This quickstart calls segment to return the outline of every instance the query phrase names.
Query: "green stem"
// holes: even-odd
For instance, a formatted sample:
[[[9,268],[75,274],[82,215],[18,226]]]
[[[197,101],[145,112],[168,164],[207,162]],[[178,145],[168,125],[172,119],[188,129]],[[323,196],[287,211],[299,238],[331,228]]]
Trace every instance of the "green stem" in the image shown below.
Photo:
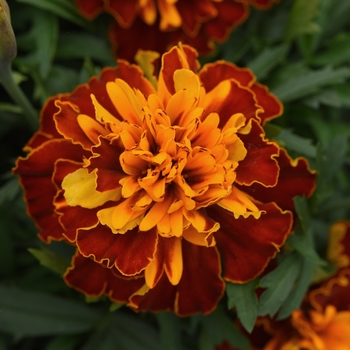
[[[15,82],[12,75],[11,64],[4,64],[0,66],[0,81],[8,93],[15,102],[22,108],[24,117],[31,128],[35,132],[38,128],[38,114],[29,101],[19,86]]]

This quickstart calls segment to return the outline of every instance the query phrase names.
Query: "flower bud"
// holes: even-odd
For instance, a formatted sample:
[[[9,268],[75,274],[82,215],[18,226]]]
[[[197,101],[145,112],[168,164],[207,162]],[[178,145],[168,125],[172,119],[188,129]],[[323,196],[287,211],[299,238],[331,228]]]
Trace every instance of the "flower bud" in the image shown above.
[[[12,28],[11,23],[9,7],[6,0],[0,0],[0,64],[1,66],[12,61],[16,56],[17,52],[17,48],[15,36]]]

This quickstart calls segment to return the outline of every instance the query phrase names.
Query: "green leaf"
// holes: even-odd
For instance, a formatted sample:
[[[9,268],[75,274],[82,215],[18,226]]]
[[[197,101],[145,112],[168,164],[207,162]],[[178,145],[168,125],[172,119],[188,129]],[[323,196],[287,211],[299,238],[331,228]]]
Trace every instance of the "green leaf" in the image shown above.
[[[171,313],[162,312],[156,315],[156,316],[160,330],[161,346],[161,350],[182,350],[184,347],[181,341],[181,324],[180,320],[176,315]]]
[[[328,66],[316,71],[309,71],[306,73],[287,80],[283,82],[278,86],[271,90],[284,103],[293,101],[294,100],[311,95],[318,91],[322,87],[326,86],[340,83],[344,81],[350,77],[350,68],[344,68],[334,69]]]
[[[20,191],[20,188],[19,183],[17,177],[12,176],[9,172],[2,177],[10,178],[9,179],[0,189],[0,205],[7,204],[5,203],[13,202],[15,198],[19,195]]]
[[[80,32],[71,32],[68,34],[61,33],[58,43],[59,51],[58,49],[56,57],[62,59],[69,59],[78,58],[83,59],[86,57],[88,57],[102,63],[107,66],[116,66],[116,61],[112,56],[111,49],[107,42],[98,37],[88,33]]]
[[[150,325],[150,323],[140,317],[120,312],[121,313],[108,314],[87,340],[85,344],[79,349],[84,350],[109,350],[113,349],[124,350],[161,350],[160,340],[155,328]]]
[[[338,98],[340,99],[341,103],[344,107],[350,107],[350,84],[342,84],[333,87],[334,89],[337,93]]]
[[[72,22],[82,27],[87,28],[89,23],[82,18],[73,2],[69,0],[44,0],[46,1],[40,0],[17,0],[17,2],[27,4],[41,9]]]
[[[305,235],[310,226],[310,213],[308,204],[307,200],[305,196],[297,196],[293,198],[294,206],[295,204],[295,209],[298,215],[298,216],[304,233]]]
[[[320,31],[320,27],[314,22],[314,18],[317,16],[319,9],[322,0],[307,0],[309,1],[301,0],[295,0],[292,7],[287,23],[285,30],[284,37],[285,41],[290,41],[299,36],[310,33],[314,33]]]
[[[309,106],[316,109],[320,108],[321,105],[325,105],[333,107],[339,108],[343,105],[342,104],[341,100],[336,90],[329,88],[324,90],[323,90],[312,96],[311,96],[304,100],[304,103]]]
[[[345,162],[346,158],[348,143],[348,135],[339,135],[332,139],[327,146],[327,148],[320,146],[318,147],[317,160],[318,182],[317,180],[318,189],[322,189],[322,187],[326,187],[332,180],[341,168]]]
[[[94,327],[101,317],[100,313],[80,303],[50,295],[42,293],[2,286],[0,286],[0,331],[11,334],[17,338],[29,336],[41,336],[79,333],[88,331]]]
[[[65,335],[63,336],[58,336],[51,340],[45,348],[45,350],[72,350],[76,349],[78,344],[80,343],[82,339],[81,335]]]
[[[278,314],[277,319],[284,319],[290,316],[290,315],[294,310],[299,309],[305,295],[308,289],[312,279],[313,275],[313,270],[314,266],[312,262],[303,257],[301,267],[300,274],[294,287],[288,296],[286,300]]]
[[[311,227],[304,233],[302,231],[301,226],[298,222],[298,225],[295,230],[294,234],[293,234],[288,238],[287,243],[288,245],[310,261],[316,265],[321,266],[325,266],[328,264],[322,259],[321,259],[316,250],[314,241],[313,234]]]
[[[282,129],[280,133],[274,138],[281,146],[293,151],[297,152],[299,155],[303,155],[308,157],[315,158],[316,156],[316,147],[312,144],[312,140],[304,138],[295,134],[289,129]]]
[[[350,35],[345,35],[338,40],[324,52],[317,55],[311,62],[311,64],[316,65],[331,65],[333,66],[348,62],[350,61]]]
[[[234,307],[236,308],[238,318],[244,327],[249,333],[253,330],[256,319],[258,314],[258,310],[259,304],[255,291],[257,285],[257,281],[256,280],[243,284],[239,284],[227,283],[226,291],[228,298],[228,308],[230,309]]]
[[[214,312],[207,316],[202,316],[201,319],[202,329],[199,340],[199,346],[200,350],[213,350],[217,346],[221,344],[226,341],[231,345],[237,348],[243,350],[247,350],[251,348],[248,341],[243,335],[234,325],[233,321],[228,318],[225,314],[222,307],[218,307]]]
[[[271,272],[260,280],[259,286],[267,289],[261,294],[260,300],[259,315],[263,316],[267,315],[274,316],[278,310],[286,300],[298,276],[301,266],[301,260],[298,254],[294,252],[288,254],[286,258]]]
[[[48,249],[44,247],[40,248],[42,249],[38,249],[30,248],[27,250],[39,260],[40,264],[44,266],[61,275],[63,275],[67,269],[70,265],[70,261],[62,257]]]
[[[249,62],[247,65],[253,71],[259,81],[265,78],[273,68],[275,68],[285,57],[290,47],[286,44],[285,44],[274,47],[266,47],[260,54],[256,56],[254,60]]]

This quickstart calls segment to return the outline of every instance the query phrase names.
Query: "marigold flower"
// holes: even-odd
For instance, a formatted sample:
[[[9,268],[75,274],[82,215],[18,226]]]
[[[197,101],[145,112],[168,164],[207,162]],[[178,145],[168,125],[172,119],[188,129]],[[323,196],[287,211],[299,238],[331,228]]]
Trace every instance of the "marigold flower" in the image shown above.
[[[112,15],[115,21],[111,27],[109,35],[113,50],[116,57],[131,60],[133,59],[138,49],[153,50],[163,53],[170,47],[180,41],[195,47],[200,54],[210,53],[214,47],[214,42],[224,42],[234,28],[246,20],[249,14],[249,5],[262,9],[268,9],[275,2],[280,0],[154,0],[133,0],[129,1],[111,0],[96,0],[90,1],[74,0],[80,11],[87,19],[92,19],[102,12],[106,12]]]
[[[28,156],[18,160],[14,172],[19,174],[29,211],[40,229],[40,238],[48,243],[52,240],[65,240],[77,248],[72,264],[64,276],[67,284],[88,295],[97,296],[105,294],[112,300],[125,303],[136,310],[173,310],[179,315],[211,312],[223,295],[226,281],[244,283],[256,277],[276,254],[291,231],[293,220],[291,211],[294,195],[310,195],[315,186],[315,175],[311,172],[305,159],[291,160],[286,151],[264,137],[263,124],[282,113],[282,105],[264,86],[256,82],[251,71],[223,61],[205,65],[201,71],[193,47],[179,45],[162,56],[159,73],[147,80],[139,67],[120,60],[118,67],[104,69],[99,78],[94,78],[70,94],[59,95],[49,99],[42,111],[40,129],[27,144]],[[146,70],[151,76],[158,66],[155,61]],[[145,53],[140,60],[146,67],[149,53]]]

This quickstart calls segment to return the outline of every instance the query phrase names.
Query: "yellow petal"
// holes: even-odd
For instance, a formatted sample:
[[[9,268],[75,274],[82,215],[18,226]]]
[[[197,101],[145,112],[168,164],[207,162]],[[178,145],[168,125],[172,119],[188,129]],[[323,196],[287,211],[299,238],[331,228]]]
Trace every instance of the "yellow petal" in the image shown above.
[[[143,103],[140,102],[135,94],[135,93],[127,83],[120,79],[116,79],[116,82],[108,82],[106,86],[107,92],[115,108],[119,112],[123,119],[127,121],[132,124],[141,125],[143,117],[142,106],[146,104],[146,101]]]
[[[108,131],[98,122],[92,118],[88,116],[83,114],[79,114],[77,118],[77,121],[80,127],[84,132],[89,139],[95,144],[99,143],[98,137],[102,135],[103,136],[107,135]]]
[[[208,233],[199,232],[192,226],[190,226],[190,227],[183,231],[183,238],[190,242],[190,243],[201,246],[210,247],[215,246],[216,242],[212,232]]]
[[[95,208],[102,205],[110,200],[114,201],[118,201],[121,197],[121,188],[113,190],[102,192],[96,191],[96,171],[89,174],[87,170],[83,168],[81,168],[72,173],[68,174],[62,181],[62,187],[64,190],[64,196],[66,200],[68,205],[73,206],[80,206],[84,208]]]
[[[181,242],[181,238],[172,237],[174,238],[162,238],[165,239],[169,239],[173,240],[172,245],[168,245],[168,248],[166,252],[165,263],[165,271],[171,284],[173,285],[177,285],[181,278],[183,270],[182,247]]]

